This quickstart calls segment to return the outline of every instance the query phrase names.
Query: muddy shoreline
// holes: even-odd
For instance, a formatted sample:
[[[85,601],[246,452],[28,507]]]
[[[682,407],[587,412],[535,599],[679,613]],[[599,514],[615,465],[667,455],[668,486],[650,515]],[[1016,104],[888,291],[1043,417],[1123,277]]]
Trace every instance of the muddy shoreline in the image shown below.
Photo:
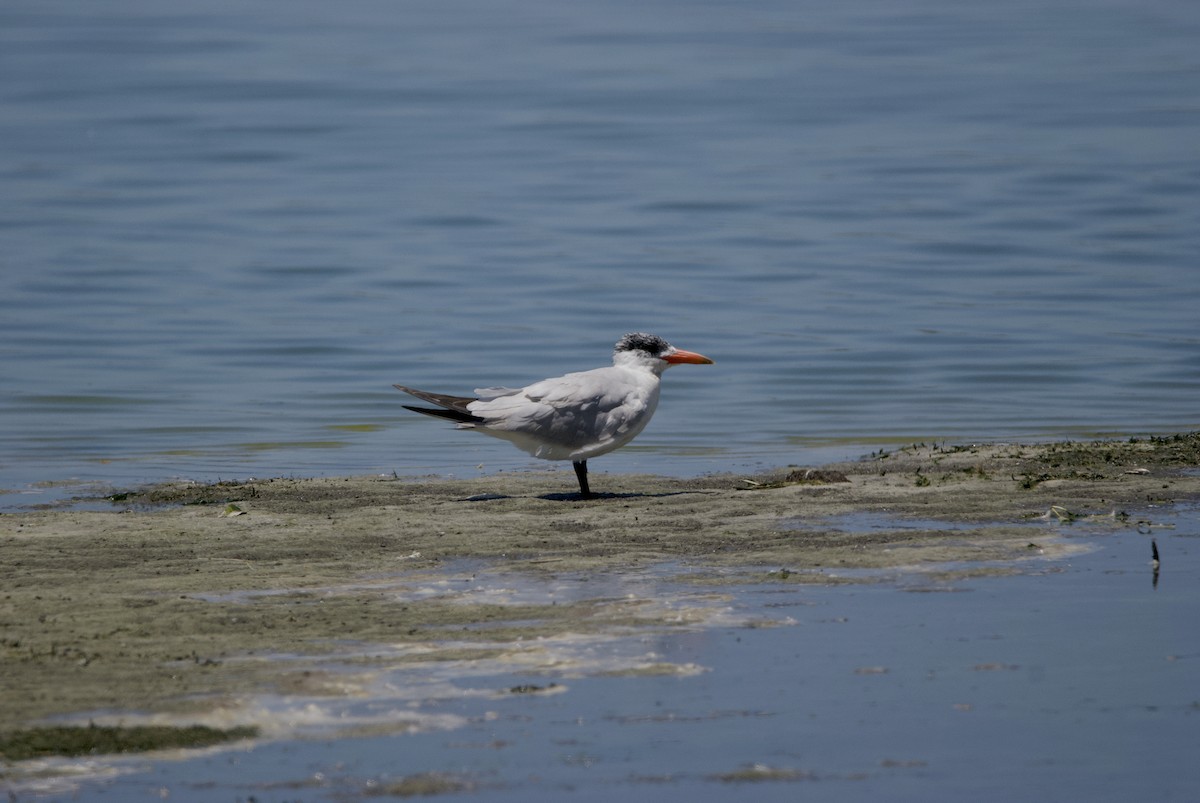
[[[1133,527],[1156,507],[1200,499],[1200,434],[1164,438],[1041,445],[919,445],[842,464],[753,476],[727,475],[685,479],[595,473],[596,500],[574,496],[570,471],[506,474],[470,480],[384,478],[276,479],[208,485],[172,484],[116,494],[110,510],[42,510],[0,514],[0,670],[5,678],[0,733],[11,733],[40,722],[124,721],[128,716],[180,723],[209,722],[235,699],[254,694],[329,696],[362,694],[370,663],[361,645],[387,645],[389,662],[447,662],[494,658],[533,640],[677,625],[680,614],[648,599],[492,600],[463,597],[445,578],[449,566],[468,578],[472,565],[501,573],[597,575],[656,565],[672,566],[676,579],[719,587],[736,582],[863,582],[847,570],[954,565],[959,572],[987,571],[1057,547],[1027,523],[1040,517],[1103,517],[1115,527]],[[847,516],[868,515],[891,517],[898,525],[857,530],[842,523]],[[244,712],[218,725],[271,728]],[[290,655],[285,667],[269,657]]]

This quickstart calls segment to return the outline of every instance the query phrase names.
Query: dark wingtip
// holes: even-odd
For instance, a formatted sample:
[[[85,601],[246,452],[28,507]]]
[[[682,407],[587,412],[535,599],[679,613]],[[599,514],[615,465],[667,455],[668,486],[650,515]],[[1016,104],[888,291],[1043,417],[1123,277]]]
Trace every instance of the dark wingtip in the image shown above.
[[[404,409],[430,416],[450,420],[459,423],[482,423],[486,419],[470,414],[451,409],[433,408],[428,408],[406,405],[401,405]]]

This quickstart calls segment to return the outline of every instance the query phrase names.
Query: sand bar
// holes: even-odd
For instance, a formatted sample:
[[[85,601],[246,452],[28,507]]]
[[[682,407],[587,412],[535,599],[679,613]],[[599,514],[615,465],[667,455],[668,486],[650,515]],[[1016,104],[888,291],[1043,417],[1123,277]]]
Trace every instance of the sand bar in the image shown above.
[[[723,475],[689,479],[595,473],[596,500],[574,496],[571,472],[509,473],[469,480],[392,478],[274,479],[208,485],[174,484],[116,494],[110,510],[52,509],[0,514],[0,672],[5,680],[0,731],[13,731],[50,718],[151,715],[186,723],[242,694],[362,695],[364,686],[327,670],[331,661],[365,662],[361,645],[388,645],[389,661],[454,662],[495,658],[516,644],[574,634],[599,637],[632,628],[671,626],[663,605],[640,599],[500,600],[457,598],[448,593],[423,593],[446,567],[478,566],[490,572],[599,575],[655,565],[713,587],[740,582],[863,582],[853,570],[945,565],[948,571],[986,571],[1056,548],[1041,532],[1033,539],[1028,524],[1039,517],[1098,517],[1129,528],[1155,507],[1200,499],[1200,434],[1164,438],[1042,445],[915,445],[853,462],[756,476]],[[894,518],[898,526],[849,527],[855,516]]]

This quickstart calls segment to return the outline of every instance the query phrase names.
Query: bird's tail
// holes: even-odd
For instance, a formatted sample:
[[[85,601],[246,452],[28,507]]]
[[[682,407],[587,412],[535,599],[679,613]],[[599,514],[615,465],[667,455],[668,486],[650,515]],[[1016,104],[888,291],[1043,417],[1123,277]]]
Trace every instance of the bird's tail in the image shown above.
[[[404,405],[405,409],[428,415],[442,418],[461,423],[482,423],[484,419],[471,413],[467,407],[471,403],[478,400],[474,398],[453,396],[423,391],[396,384],[397,389],[438,406],[437,408],[429,408]]]

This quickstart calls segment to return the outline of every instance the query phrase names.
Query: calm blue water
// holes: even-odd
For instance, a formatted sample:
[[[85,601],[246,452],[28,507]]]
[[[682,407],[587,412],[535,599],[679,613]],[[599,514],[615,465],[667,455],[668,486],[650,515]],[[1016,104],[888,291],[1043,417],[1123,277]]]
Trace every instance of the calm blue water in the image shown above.
[[[124,483],[168,478],[331,473],[477,473],[532,465],[520,451],[404,412],[393,381],[453,393],[605,364],[619,334],[643,328],[716,358],[717,366],[671,371],[658,417],[633,447],[598,461],[594,469],[690,473],[854,455],[886,440],[1051,438],[1189,430],[1200,425],[1200,273],[1200,6],[1190,0],[1145,3],[1027,0],[1010,3],[897,2],[421,2],[276,0],[195,4],[10,0],[0,7],[0,488],[68,478]]]

